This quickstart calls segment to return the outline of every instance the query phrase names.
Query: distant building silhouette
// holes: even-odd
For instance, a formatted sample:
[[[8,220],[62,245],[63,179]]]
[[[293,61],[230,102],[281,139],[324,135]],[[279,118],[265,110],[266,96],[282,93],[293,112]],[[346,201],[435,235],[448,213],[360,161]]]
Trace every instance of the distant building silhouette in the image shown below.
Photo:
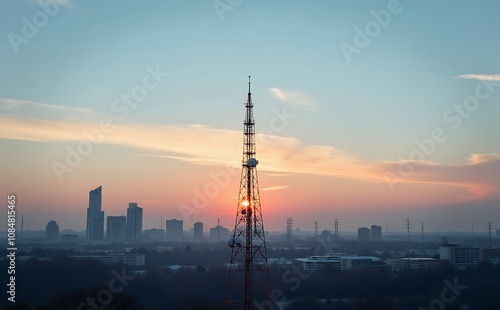
[[[78,235],[74,234],[64,234],[60,236],[60,241],[63,243],[74,244],[78,242]]]
[[[371,225],[371,240],[374,241],[381,241],[382,239],[382,227],[377,225]]]
[[[114,242],[122,242],[126,241],[126,233],[127,221],[126,223],[127,218],[124,216],[108,216],[107,219],[107,224],[106,237],[107,241]]]
[[[142,234],[142,240],[147,242],[158,241],[164,241],[165,239],[165,230],[163,229],[151,228],[153,229],[144,230]]]
[[[169,241],[181,241],[184,239],[183,232],[183,220],[179,220],[173,219],[171,220],[166,220],[166,239]]]
[[[110,264],[115,264],[120,263],[129,266],[145,266],[145,254],[113,254],[99,255],[91,254],[89,255],[81,255],[69,256],[76,259],[89,260],[94,260],[99,261]]]
[[[211,228],[210,229],[210,239],[213,241],[226,241],[229,239],[230,235],[229,229],[226,228],[219,225],[218,226]]]
[[[358,230],[358,241],[361,242],[369,242],[371,237],[371,232],[369,228],[364,227],[360,227]]]
[[[101,209],[102,197],[102,186],[101,186],[89,192],[89,206],[87,210],[87,224],[86,235],[88,240],[103,240],[104,236],[104,213]]]
[[[126,236],[128,242],[136,242],[140,241],[142,233],[143,208],[138,207],[137,203],[129,203],[129,206],[127,210],[127,227],[126,232],[127,232]]]
[[[50,241],[58,240],[59,238],[59,227],[55,221],[51,220],[46,226],[46,240],[52,240]]]
[[[196,222],[194,225],[194,239],[197,241],[202,241],[203,239],[203,223],[201,222]]]

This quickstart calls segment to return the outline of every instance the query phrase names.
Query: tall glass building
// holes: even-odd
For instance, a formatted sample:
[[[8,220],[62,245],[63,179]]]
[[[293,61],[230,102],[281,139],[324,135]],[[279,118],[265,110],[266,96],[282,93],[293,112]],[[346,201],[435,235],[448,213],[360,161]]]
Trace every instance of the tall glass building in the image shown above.
[[[129,206],[127,210],[127,241],[131,242],[135,242],[140,241],[142,232],[142,228],[143,208],[138,207],[137,203],[129,203]]]
[[[102,199],[102,186],[99,187],[89,192],[89,206],[87,210],[87,228],[86,232],[87,240],[104,240],[104,213],[101,209]]]

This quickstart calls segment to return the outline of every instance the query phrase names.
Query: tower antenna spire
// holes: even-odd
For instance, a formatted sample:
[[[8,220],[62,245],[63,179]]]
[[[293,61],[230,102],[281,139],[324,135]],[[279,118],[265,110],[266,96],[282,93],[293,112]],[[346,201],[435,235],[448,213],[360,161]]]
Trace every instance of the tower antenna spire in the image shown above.
[[[243,150],[242,169],[235,224],[233,233],[228,243],[231,248],[231,255],[226,303],[229,309],[241,309],[252,310],[256,301],[268,300],[270,296],[270,282],[264,229],[257,174],[257,165],[255,141],[255,125],[250,87],[251,83],[249,75],[248,86],[248,98],[245,106],[246,110],[243,132]]]

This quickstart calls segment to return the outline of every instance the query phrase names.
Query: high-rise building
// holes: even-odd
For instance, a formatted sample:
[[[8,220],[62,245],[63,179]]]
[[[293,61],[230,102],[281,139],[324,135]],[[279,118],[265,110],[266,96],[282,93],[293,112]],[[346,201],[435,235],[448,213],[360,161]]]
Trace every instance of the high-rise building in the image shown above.
[[[153,228],[151,229],[143,230],[142,237],[142,241],[146,242],[163,241],[165,240],[165,230],[163,229]]]
[[[374,241],[381,241],[382,239],[382,227],[377,225],[371,225],[371,240]]]
[[[102,186],[101,186],[89,192],[89,206],[87,210],[87,226],[86,235],[88,240],[103,240],[104,236],[104,213],[101,209],[102,197]]]
[[[201,222],[196,222],[194,225],[194,239],[197,241],[202,241],[203,239],[203,223]]]
[[[365,227],[360,227],[358,230],[358,241],[361,242],[366,242],[370,241],[371,235],[370,229]]]
[[[126,241],[126,228],[127,226],[126,219],[128,219],[124,216],[109,216],[108,215],[107,220],[106,239],[111,242],[122,242]]]
[[[210,228],[210,239],[213,241],[227,241],[230,237],[230,230],[222,226],[219,225],[212,228]]]
[[[127,232],[126,236],[128,242],[137,242],[141,239],[142,229],[143,209],[138,207],[137,203],[129,203],[129,206],[127,210]]]
[[[174,219],[170,220],[166,220],[166,237],[168,241],[182,241],[183,239],[183,220],[179,220]]]
[[[46,240],[58,240],[59,238],[59,227],[55,221],[51,220],[46,226]]]

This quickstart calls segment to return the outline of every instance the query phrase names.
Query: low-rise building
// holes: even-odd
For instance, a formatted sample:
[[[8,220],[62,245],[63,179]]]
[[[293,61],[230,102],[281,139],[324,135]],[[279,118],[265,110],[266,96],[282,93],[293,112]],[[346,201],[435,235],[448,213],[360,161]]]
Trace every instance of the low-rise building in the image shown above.
[[[125,265],[132,266],[145,266],[145,254],[110,254],[108,255],[83,255],[71,256],[74,258],[86,260],[96,260],[111,264],[121,263]]]
[[[444,243],[440,248],[440,259],[450,261],[455,267],[460,269],[471,268],[475,268],[480,264],[481,260],[480,253],[481,253],[480,248],[476,247],[465,247],[459,246],[455,243]]]
[[[392,266],[393,271],[398,272],[406,270],[416,270],[432,268],[437,267],[441,264],[441,260],[437,259],[429,258],[394,258],[386,260],[387,264]]]
[[[316,271],[321,271],[326,267],[330,267],[341,271],[352,270],[368,269],[372,267],[377,267],[385,265],[379,258],[371,256],[364,256],[340,254],[327,254],[320,256],[310,256],[306,258],[297,258],[293,260],[293,263],[299,266],[302,270],[311,272]]]
[[[495,264],[499,263],[500,261],[500,248],[482,248],[481,251],[481,261],[488,262]]]

